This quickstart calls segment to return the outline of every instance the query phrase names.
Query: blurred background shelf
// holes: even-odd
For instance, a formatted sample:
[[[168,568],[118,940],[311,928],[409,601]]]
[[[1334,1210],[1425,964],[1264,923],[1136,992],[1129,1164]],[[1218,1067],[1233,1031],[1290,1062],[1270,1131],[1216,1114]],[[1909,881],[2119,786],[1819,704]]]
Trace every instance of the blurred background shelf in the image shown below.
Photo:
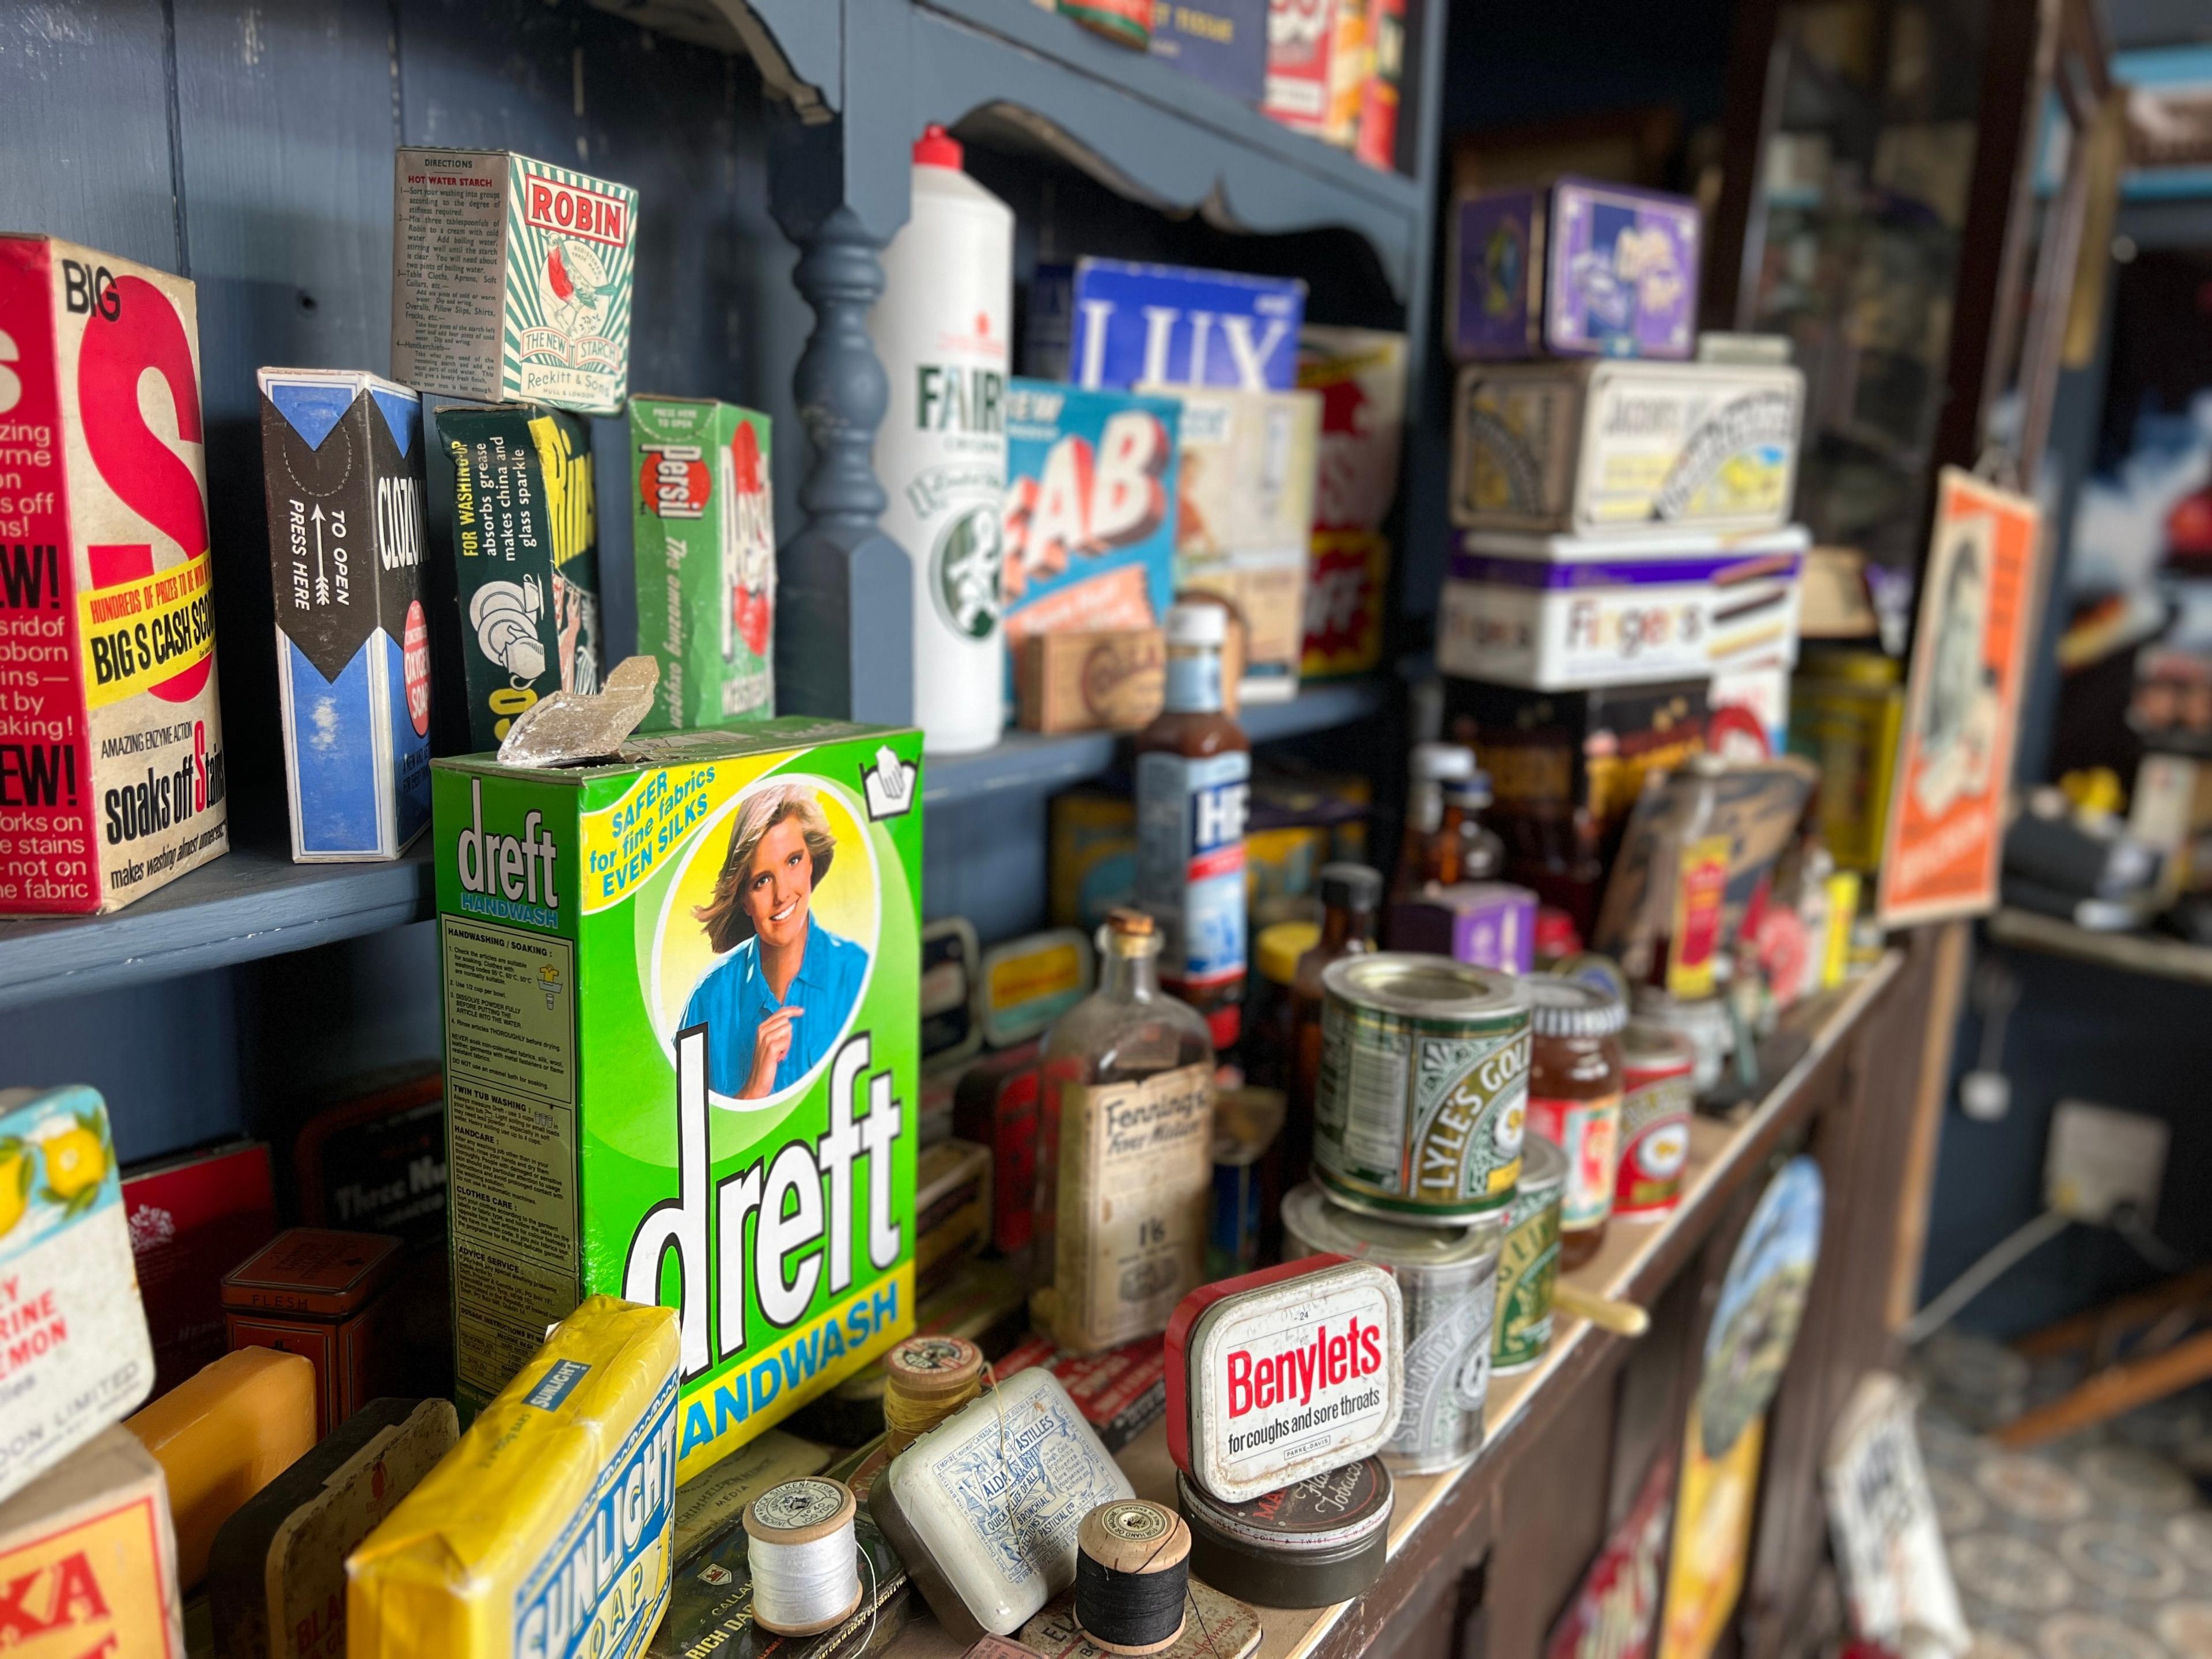
[[[2212,948],[2165,935],[2144,933],[2114,933],[2090,930],[2057,918],[2014,908],[2002,908],[1990,915],[1986,924],[1990,937],[1998,943],[2130,972],[2193,983],[2212,985]]]
[[[239,848],[120,911],[106,915],[0,921],[0,1011],[222,967],[362,936],[426,919],[433,913],[434,885],[427,836],[409,856],[392,863],[295,865],[285,851],[252,847]]]
[[[1053,735],[1012,731],[995,747],[973,755],[932,758],[925,763],[924,806],[933,808],[1018,793],[1028,797],[1046,794],[1106,773],[1125,750],[1125,738],[1109,732]],[[1383,708],[1389,684],[1382,676],[1308,685],[1295,699],[1276,703],[1247,703],[1238,720],[1254,744],[1333,729],[1373,715]]]

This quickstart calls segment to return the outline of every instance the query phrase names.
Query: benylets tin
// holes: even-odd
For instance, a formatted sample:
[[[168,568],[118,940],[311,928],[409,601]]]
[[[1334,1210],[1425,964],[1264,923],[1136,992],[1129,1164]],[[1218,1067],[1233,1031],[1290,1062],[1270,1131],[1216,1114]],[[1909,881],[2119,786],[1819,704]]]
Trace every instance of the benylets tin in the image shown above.
[[[1315,1108],[1314,1172],[1331,1194],[1352,1207],[1425,1225],[1461,1225],[1503,1209],[1510,1200],[1520,1172],[1530,1053],[1530,1003],[1512,976],[1433,956],[1388,952],[1346,957],[1325,969],[1322,1048]]]
[[[1400,1290],[1405,1324],[1405,1398],[1396,1431],[1380,1454],[1395,1474],[1426,1474],[1448,1468],[1474,1455],[1482,1445],[1500,1249],[1505,1225],[1500,1216],[1462,1230],[1414,1226],[1364,1214],[1337,1204],[1310,1182],[1287,1194],[1282,1206],[1286,1254],[1331,1253],[1366,1261],[1389,1269]]]
[[[1243,1504],[1228,1504],[1209,1496],[1185,1473],[1177,1474],[1177,1507],[1190,1528],[1193,1577],[1241,1600],[1266,1607],[1295,1608],[1325,1607],[1358,1596],[1372,1585],[1384,1564],[1394,1492],[1392,1476],[1378,1458],[1370,1457],[1307,1479]]]
[[[1170,1456],[1215,1500],[1237,1504],[1374,1455],[1391,1441],[1404,1398],[1405,1329],[1399,1285],[1384,1267],[1324,1253],[1198,1288],[1178,1304],[1165,1334],[1167,1428]]]
[[[1656,1219],[1672,1211],[1679,1201],[1688,1153],[1691,1117],[1693,1108],[1696,1057],[1686,1038],[1662,1025],[1639,1018],[1631,1020],[1622,1036],[1624,1089],[1619,1169],[1614,1201],[1614,1216],[1633,1219]]]
[[[1553,1322],[1553,1302],[1560,1250],[1560,1207],[1568,1169],[1565,1156],[1553,1143],[1534,1135],[1528,1138],[1520,1182],[1506,1217],[1506,1231],[1499,1259],[1492,1354],[1492,1375],[1509,1375],[1534,1367],[1549,1345]]]

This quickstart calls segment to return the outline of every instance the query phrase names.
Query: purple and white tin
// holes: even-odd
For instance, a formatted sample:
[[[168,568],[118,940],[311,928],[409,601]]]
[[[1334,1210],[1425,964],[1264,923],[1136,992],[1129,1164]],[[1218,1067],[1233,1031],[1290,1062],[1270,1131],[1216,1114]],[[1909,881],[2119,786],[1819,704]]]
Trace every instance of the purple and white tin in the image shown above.
[[[1735,661],[1754,638],[1794,661],[1797,596],[1808,538],[1801,527],[1739,538],[1522,537],[1468,532],[1455,551],[1440,599],[1437,666],[1449,674],[1542,690],[1573,690],[1709,675],[1717,660]]]
[[[1699,210],[1691,198],[1620,185],[1565,178],[1547,187],[1516,187],[1462,197],[1453,205],[1449,348],[1459,361],[1522,360],[1548,354],[1686,360],[1693,356],[1702,239]]]

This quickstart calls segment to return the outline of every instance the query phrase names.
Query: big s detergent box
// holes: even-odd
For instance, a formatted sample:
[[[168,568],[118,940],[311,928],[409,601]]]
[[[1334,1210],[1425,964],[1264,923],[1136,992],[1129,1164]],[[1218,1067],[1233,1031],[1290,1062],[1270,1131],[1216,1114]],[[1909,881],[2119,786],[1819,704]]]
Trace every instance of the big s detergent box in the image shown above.
[[[922,828],[919,733],[789,717],[733,729],[640,735],[611,763],[544,769],[501,766],[489,754],[434,763],[434,810],[446,1028],[450,1205],[459,1395],[465,1411],[482,1407],[538,1349],[546,1328],[597,1292],[680,1310],[679,1472],[688,1478],[873,1359],[912,1328]]]

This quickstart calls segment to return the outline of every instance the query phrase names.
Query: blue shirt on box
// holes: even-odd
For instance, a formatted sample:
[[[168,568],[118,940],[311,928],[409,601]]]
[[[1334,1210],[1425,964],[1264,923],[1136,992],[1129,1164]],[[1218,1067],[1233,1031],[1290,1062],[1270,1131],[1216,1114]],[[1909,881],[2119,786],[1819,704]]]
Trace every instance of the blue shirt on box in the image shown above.
[[[804,1010],[792,1022],[792,1042],[777,1066],[772,1088],[779,1092],[795,1084],[827,1055],[858,999],[867,966],[866,952],[856,943],[833,933],[811,918],[800,966],[781,1001],[775,997],[760,965],[758,936],[747,938],[702,977],[686,1004],[683,1027],[708,1026],[708,1086],[715,1094],[739,1097],[750,1073],[757,1029],[763,1019],[786,1005]]]

